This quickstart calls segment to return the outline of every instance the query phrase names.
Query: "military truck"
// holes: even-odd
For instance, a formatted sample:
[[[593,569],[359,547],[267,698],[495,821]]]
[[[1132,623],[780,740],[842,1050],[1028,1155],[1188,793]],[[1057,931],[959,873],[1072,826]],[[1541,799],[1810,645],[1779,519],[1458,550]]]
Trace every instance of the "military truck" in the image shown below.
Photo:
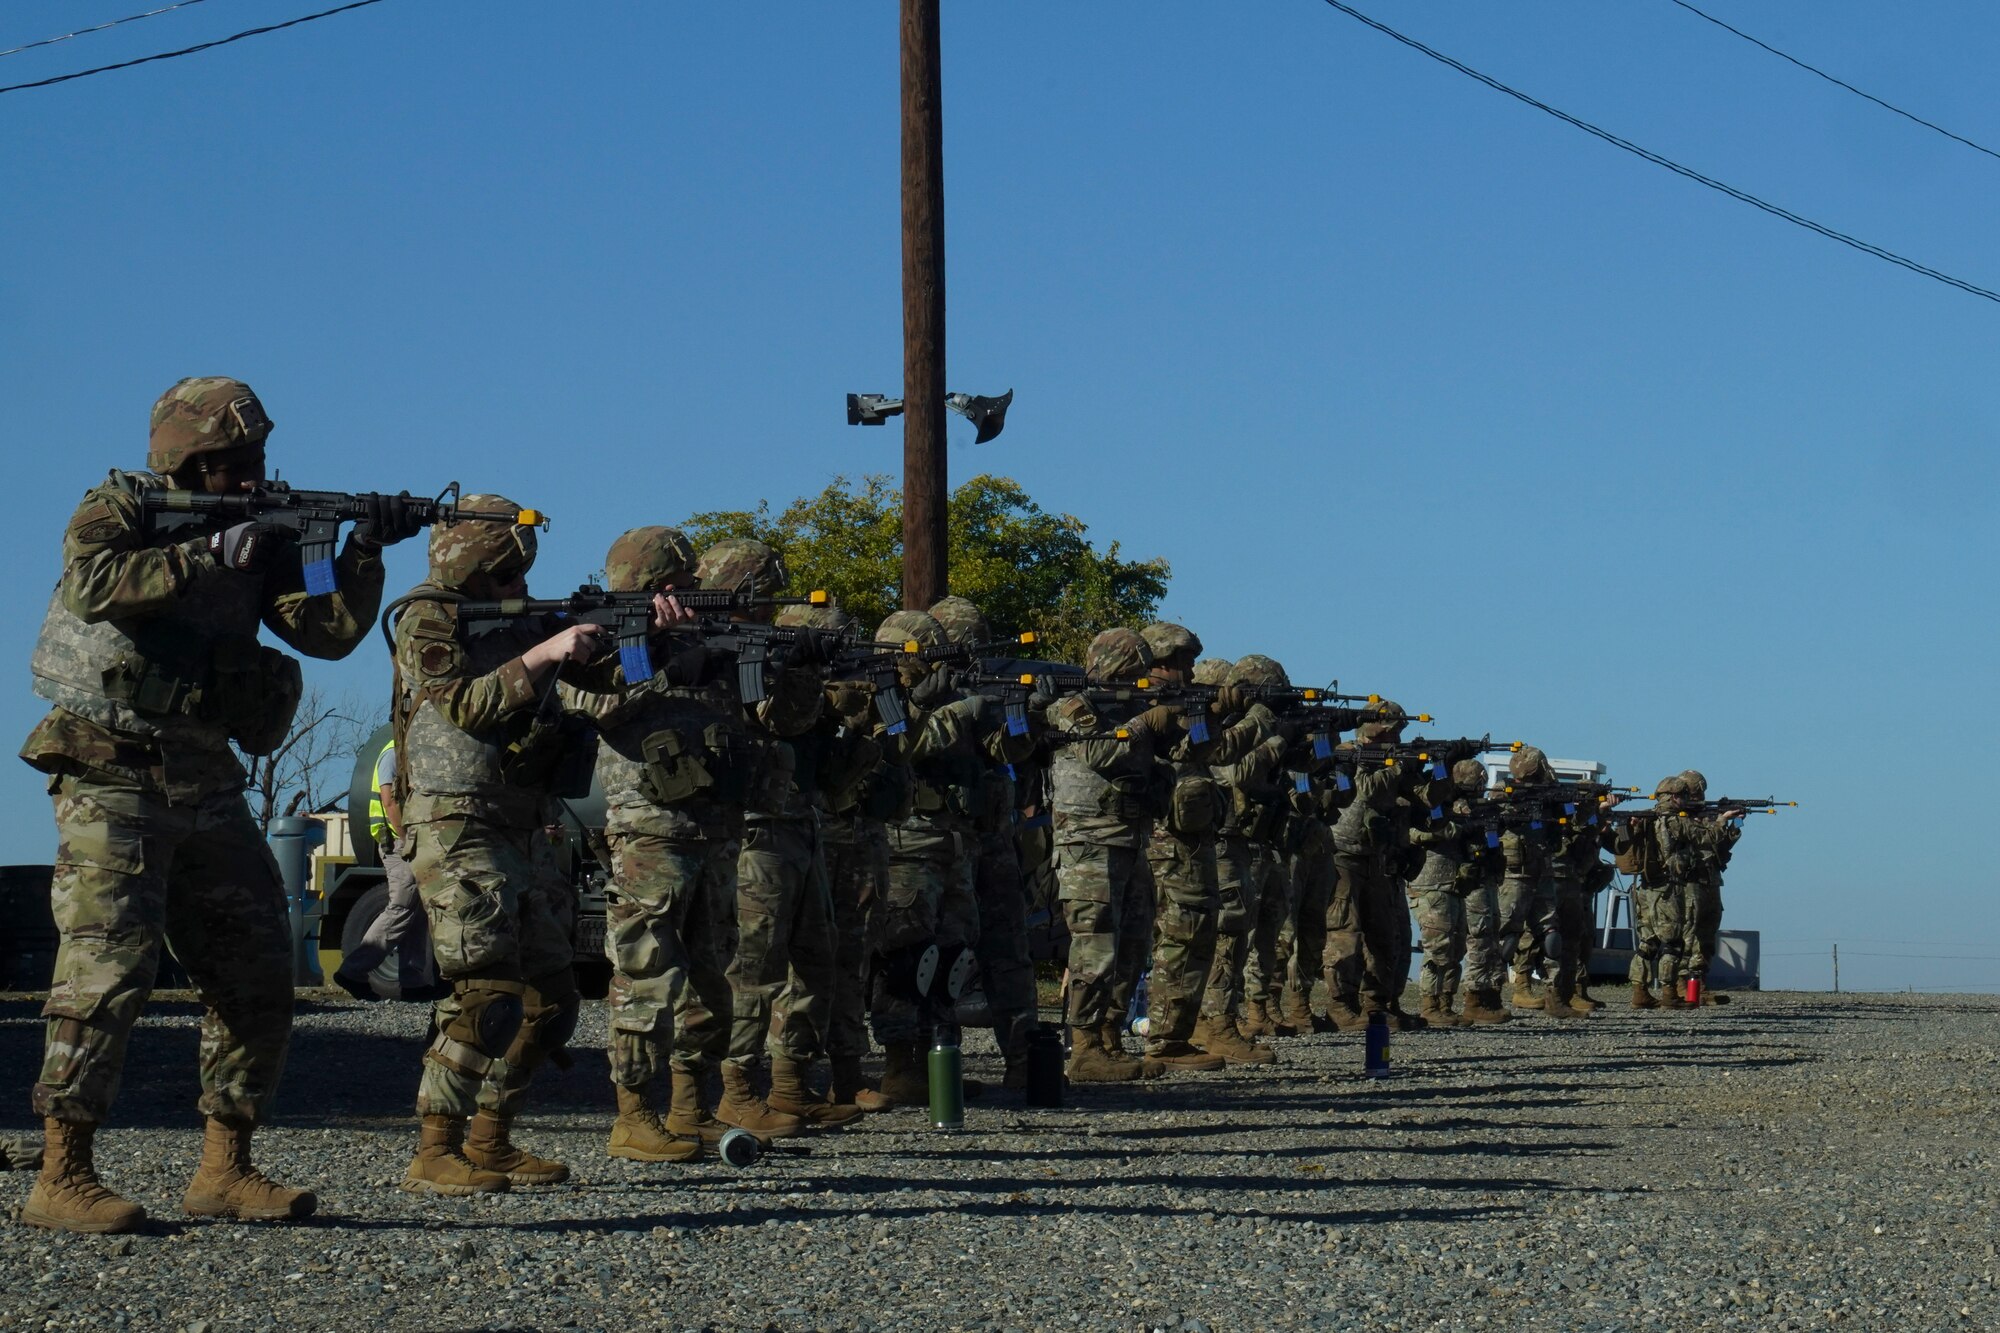
[[[318,931],[323,969],[330,976],[342,954],[358,945],[369,927],[386,906],[388,894],[380,857],[367,825],[376,759],[391,737],[389,726],[380,727],[356,755],[344,812],[324,812],[314,816],[329,826],[326,844],[314,853],[311,874],[319,909]],[[606,809],[601,790],[593,783],[589,796],[564,803],[563,870],[577,890],[579,906],[574,946],[578,983],[588,997],[601,997],[608,988],[611,971],[605,952],[605,887],[609,873],[608,855],[601,835]],[[384,998],[401,998],[393,953],[370,976],[371,987]]]

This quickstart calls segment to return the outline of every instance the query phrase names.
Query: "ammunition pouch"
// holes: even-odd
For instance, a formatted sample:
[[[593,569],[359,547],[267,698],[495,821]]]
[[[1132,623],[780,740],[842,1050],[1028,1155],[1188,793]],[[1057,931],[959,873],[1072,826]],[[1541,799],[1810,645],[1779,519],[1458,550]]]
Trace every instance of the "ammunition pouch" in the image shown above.
[[[1192,841],[1212,833],[1221,823],[1226,813],[1220,789],[1213,780],[1204,776],[1182,776],[1175,781],[1171,791],[1166,819],[1167,828],[1177,836]]]
[[[1127,774],[1109,778],[1099,797],[1100,812],[1106,816],[1127,823],[1137,823],[1162,818],[1168,814],[1172,797],[1171,778],[1162,783],[1157,774],[1138,775]]]
[[[247,755],[268,755],[281,744],[292,723],[303,692],[302,672],[298,660],[252,639],[229,636],[214,641],[208,686],[203,695],[201,713],[226,727],[231,738]]]
[[[1422,869],[1426,859],[1425,849],[1414,846],[1406,846],[1391,853],[1390,860],[1390,867],[1395,877],[1407,882],[1415,879]]]
[[[855,808],[866,819],[884,821],[900,819],[913,809],[913,789],[907,769],[900,765],[885,765],[870,776],[863,786]]]
[[[718,722],[706,727],[695,744],[680,730],[666,729],[648,734],[640,744],[644,763],[639,782],[648,800],[660,806],[678,805],[705,793],[709,799],[729,806],[741,805],[751,789],[761,766],[756,744],[736,730]]]
[[[510,786],[539,789],[570,800],[588,796],[595,761],[597,732],[586,718],[564,713],[551,718],[537,717],[522,736],[507,745],[498,758],[501,779]]]

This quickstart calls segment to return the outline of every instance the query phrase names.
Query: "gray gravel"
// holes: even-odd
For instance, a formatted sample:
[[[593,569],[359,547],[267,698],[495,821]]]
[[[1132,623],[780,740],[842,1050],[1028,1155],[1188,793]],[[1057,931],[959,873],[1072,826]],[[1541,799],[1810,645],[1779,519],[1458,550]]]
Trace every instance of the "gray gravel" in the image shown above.
[[[416,1005],[362,1006],[319,993],[303,1004],[279,1122],[259,1137],[265,1164],[321,1194],[321,1218],[303,1227],[257,1227],[180,1219],[176,1208],[196,1155],[193,1006],[156,1001],[140,1035],[100,1166],[155,1217],[140,1237],[73,1238],[0,1223],[0,1328],[258,1329],[1250,1329],[1764,1329],[1997,1327],[1995,1120],[2000,1104],[2000,1003],[1988,999],[1764,994],[1691,1014],[1635,1014],[1615,1006],[1584,1025],[1533,1019],[1502,1028],[1399,1037],[1392,1082],[1364,1082],[1358,1038],[1325,1035],[1281,1041],[1282,1065],[1073,1094],[1061,1112],[975,1103],[964,1134],[927,1133],[917,1112],[897,1113],[775,1153],[755,1168],[643,1166],[601,1156],[610,1111],[601,1004],[588,1007],[574,1069],[543,1078],[523,1142],[569,1159],[579,1178],[567,1186],[467,1201],[424,1200],[393,1188],[415,1139],[409,1110],[425,1017]],[[33,1003],[0,999],[0,1066],[12,1071],[0,1133],[32,1131],[25,1098],[39,1054]],[[996,1076],[991,1046],[972,1038],[968,1071]],[[31,1182],[18,1172],[0,1183],[14,1212]]]

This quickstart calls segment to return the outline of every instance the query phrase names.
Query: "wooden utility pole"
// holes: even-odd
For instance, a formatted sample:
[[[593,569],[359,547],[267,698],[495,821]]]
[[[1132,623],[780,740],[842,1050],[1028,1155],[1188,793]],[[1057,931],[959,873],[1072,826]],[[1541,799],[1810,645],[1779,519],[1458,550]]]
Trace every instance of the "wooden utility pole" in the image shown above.
[[[947,593],[947,471],[946,462],[944,225],[940,29],[940,0],[900,0],[903,294],[905,343],[903,510],[903,605],[924,611]]]

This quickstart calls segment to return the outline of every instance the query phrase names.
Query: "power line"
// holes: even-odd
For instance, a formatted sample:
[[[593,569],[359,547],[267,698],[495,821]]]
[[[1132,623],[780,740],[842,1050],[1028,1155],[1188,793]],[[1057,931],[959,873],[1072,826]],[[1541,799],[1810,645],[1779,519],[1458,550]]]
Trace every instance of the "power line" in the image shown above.
[[[1652,163],[1803,228],[1916,273],[1999,304],[2000,294],[1827,226],[1703,174],[1517,90],[1375,20],[1339,0],[1323,0],[1326,4],[1395,40],[1490,87]]]
[[[1675,4],[1693,14],[1798,67],[1883,108],[1986,155],[2000,159],[2000,153],[1864,91],[1831,74],[1770,45],[1697,8],[1685,0],[1670,0]]]
[[[28,50],[55,44],[80,36],[101,31],[205,2],[202,0],[178,0],[178,2],[138,14],[112,20],[97,25],[0,51],[0,58]]]
[[[144,64],[193,54],[233,43],[251,37],[281,30],[382,2],[382,0],[353,0],[338,7],[275,24],[249,29],[226,37],[205,42],[184,48],[19,84],[0,86],[0,93],[39,88]]]

